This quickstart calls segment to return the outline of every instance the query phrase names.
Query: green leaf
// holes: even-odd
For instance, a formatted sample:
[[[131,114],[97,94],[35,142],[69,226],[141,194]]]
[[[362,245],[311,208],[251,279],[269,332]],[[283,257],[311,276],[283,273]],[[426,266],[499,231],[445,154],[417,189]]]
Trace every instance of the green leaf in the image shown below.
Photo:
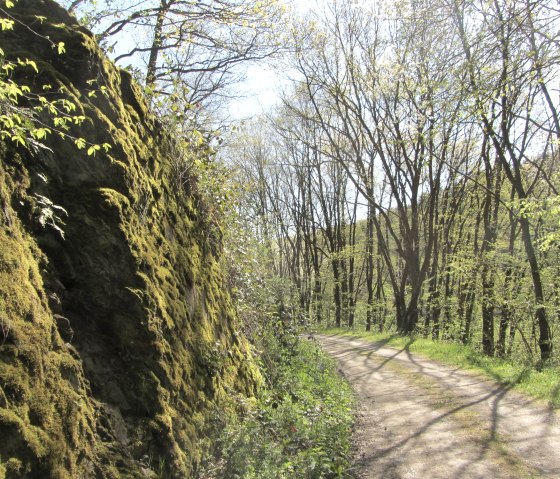
[[[65,46],[64,42],[59,42],[57,45],[57,50],[59,55],[65,53]]]
[[[46,128],[38,128],[36,129],[31,131],[32,136],[36,139],[40,140],[45,138],[51,131],[50,129]]]
[[[26,59],[23,61],[18,60],[18,61],[21,65],[30,66],[31,66],[37,74],[39,71],[37,67],[36,62],[28,59]]]
[[[92,145],[87,151],[88,156],[95,156],[96,152],[101,148],[99,145]]]
[[[26,140],[24,136],[22,131],[18,130],[12,135],[11,140],[15,142],[15,143],[19,143],[20,145],[25,146],[26,142]]]
[[[12,30],[13,29],[14,21],[4,18],[0,18],[0,26],[2,31],[8,30]]]

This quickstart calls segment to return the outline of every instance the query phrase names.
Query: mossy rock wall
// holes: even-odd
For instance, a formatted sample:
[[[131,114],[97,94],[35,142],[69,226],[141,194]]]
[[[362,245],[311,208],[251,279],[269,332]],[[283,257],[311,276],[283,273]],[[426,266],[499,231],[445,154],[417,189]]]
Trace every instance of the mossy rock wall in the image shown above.
[[[17,148],[11,143],[0,144],[0,478],[128,478],[145,477],[194,478],[197,466],[210,442],[209,434],[222,409],[233,404],[231,397],[252,397],[260,381],[245,340],[236,330],[236,319],[218,261],[222,250],[220,226],[206,214],[194,180],[180,188],[174,178],[168,138],[149,113],[129,74],[113,66],[99,51],[91,34],[51,0],[19,0],[9,13],[19,20],[13,31],[0,33],[0,45],[8,58],[26,58],[35,61],[40,72],[16,77],[39,93],[46,84],[65,88],[65,95],[78,105],[88,119],[71,133],[95,144],[110,143],[110,151],[92,156],[52,133],[41,147]],[[45,198],[68,213],[60,213],[64,238],[55,227],[40,225],[39,216],[45,213]],[[43,37],[66,44],[66,53],[60,56]],[[92,89],[106,89],[106,94],[88,95]]]

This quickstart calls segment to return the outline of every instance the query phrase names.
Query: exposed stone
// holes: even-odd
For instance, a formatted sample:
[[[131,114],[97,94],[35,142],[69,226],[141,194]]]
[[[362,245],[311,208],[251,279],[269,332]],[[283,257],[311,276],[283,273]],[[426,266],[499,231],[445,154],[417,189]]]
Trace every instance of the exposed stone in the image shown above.
[[[52,0],[19,0],[9,13],[22,22],[0,34],[0,43],[8,58],[29,58],[37,63],[39,74],[28,71],[15,77],[40,93],[44,84],[65,88],[65,95],[82,110],[87,120],[70,133],[97,144],[110,143],[111,151],[90,156],[52,133],[45,142],[50,150],[17,148],[12,144],[0,144],[0,439],[0,478],[88,478],[193,477],[199,460],[210,445],[215,410],[221,408],[231,394],[254,395],[259,379],[245,340],[234,333],[238,325],[218,262],[221,251],[219,226],[194,208],[205,200],[194,196],[196,188],[174,188],[170,153],[161,127],[148,113],[142,97],[129,74],[114,67],[99,51],[92,36]],[[34,213],[42,196],[65,210],[64,239],[53,227],[38,225]],[[66,53],[60,56],[42,36],[66,45]],[[92,79],[96,88],[106,87],[107,95],[88,96]],[[22,25],[32,25],[34,32]]]

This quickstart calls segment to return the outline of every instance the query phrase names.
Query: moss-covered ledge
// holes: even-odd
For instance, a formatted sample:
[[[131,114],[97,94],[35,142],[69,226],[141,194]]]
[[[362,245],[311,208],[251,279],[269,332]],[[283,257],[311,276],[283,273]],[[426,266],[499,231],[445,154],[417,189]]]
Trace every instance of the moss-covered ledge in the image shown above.
[[[231,398],[253,396],[260,380],[245,339],[239,335],[237,321],[219,264],[221,248],[216,226],[193,206],[205,202],[194,194],[196,187],[176,189],[168,143],[128,74],[114,67],[101,53],[90,34],[52,0],[19,0],[10,14],[56,43],[65,42],[67,53],[60,55],[38,36],[18,23],[12,32],[1,32],[0,41],[8,58],[28,58],[36,61],[40,73],[22,73],[16,78],[38,92],[48,83],[72,100],[88,119],[71,133],[95,144],[109,143],[112,148],[93,157],[54,135],[48,136],[44,149],[18,148],[5,143],[0,150],[0,438],[0,478],[61,478],[192,477],[210,442],[210,433],[221,415],[216,412],[233,405]],[[45,204],[37,199],[44,198],[64,210],[64,239],[56,228],[40,224],[37,218]],[[90,96],[92,81],[107,93]],[[42,23],[36,21],[36,14],[48,18]]]

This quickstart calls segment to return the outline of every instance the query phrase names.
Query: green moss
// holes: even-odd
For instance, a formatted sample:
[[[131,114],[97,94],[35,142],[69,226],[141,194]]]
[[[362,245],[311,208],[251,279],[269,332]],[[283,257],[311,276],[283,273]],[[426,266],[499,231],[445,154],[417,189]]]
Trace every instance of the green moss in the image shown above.
[[[165,140],[128,74],[117,69],[101,55],[90,35],[75,24],[55,3],[46,0],[47,11],[41,11],[33,0],[20,0],[12,12],[22,20],[43,14],[48,20],[41,24],[41,34],[66,43],[68,55],[60,57],[25,30],[1,34],[4,51],[39,61],[41,77],[27,79],[34,89],[50,81],[56,91],[61,86],[89,119],[70,133],[96,143],[111,143],[110,153],[90,157],[70,143],[51,137],[46,142],[54,153],[42,156],[6,148],[0,150],[0,406],[6,415],[0,425],[0,438],[10,431],[10,441],[0,442],[0,458],[13,458],[28,478],[99,477],[141,477],[146,466],[162,477],[189,478],[211,443],[207,438],[215,421],[215,411],[229,406],[228,395],[253,396],[261,381],[245,340],[234,333],[238,326],[214,246],[206,233],[216,227],[196,209],[204,200],[173,188],[173,170]],[[32,212],[34,194],[41,194],[69,212],[64,224],[65,240],[34,223]],[[107,88],[108,95],[87,96],[92,77]],[[7,477],[18,477],[1,461],[0,471]],[[36,180],[36,171],[48,179],[48,183]],[[141,465],[144,457],[151,457],[150,466]]]
[[[89,452],[82,442],[91,430],[93,419],[93,411],[86,401],[83,383],[77,383],[78,393],[61,375],[60,362],[79,370],[78,362],[66,353],[47,353],[57,342],[53,343],[52,332],[55,325],[49,312],[38,267],[43,258],[31,239],[23,234],[23,230],[16,219],[15,213],[11,212],[11,226],[4,226],[0,231],[0,240],[4,246],[0,268],[0,289],[2,298],[0,316],[2,323],[3,344],[0,348],[0,383],[3,398],[0,411],[0,435],[6,439],[0,446],[0,454],[3,458],[8,451],[13,456],[6,467],[6,477],[18,477],[18,470],[31,471],[38,460],[51,465],[52,477],[69,477],[80,454],[87,456]],[[75,423],[84,425],[82,434],[75,432],[69,445],[65,441],[65,429],[71,428]],[[80,397],[81,392],[85,408],[74,414],[66,414],[73,406],[73,402]],[[4,180],[0,187],[5,197],[8,182],[6,177],[0,173],[0,179]],[[62,470],[56,472],[64,463],[68,464],[65,475]]]
[[[99,190],[102,195],[105,199],[107,205],[118,208],[120,214],[123,214],[126,210],[130,208],[130,202],[128,198],[122,194],[114,190],[107,188],[100,188]]]

